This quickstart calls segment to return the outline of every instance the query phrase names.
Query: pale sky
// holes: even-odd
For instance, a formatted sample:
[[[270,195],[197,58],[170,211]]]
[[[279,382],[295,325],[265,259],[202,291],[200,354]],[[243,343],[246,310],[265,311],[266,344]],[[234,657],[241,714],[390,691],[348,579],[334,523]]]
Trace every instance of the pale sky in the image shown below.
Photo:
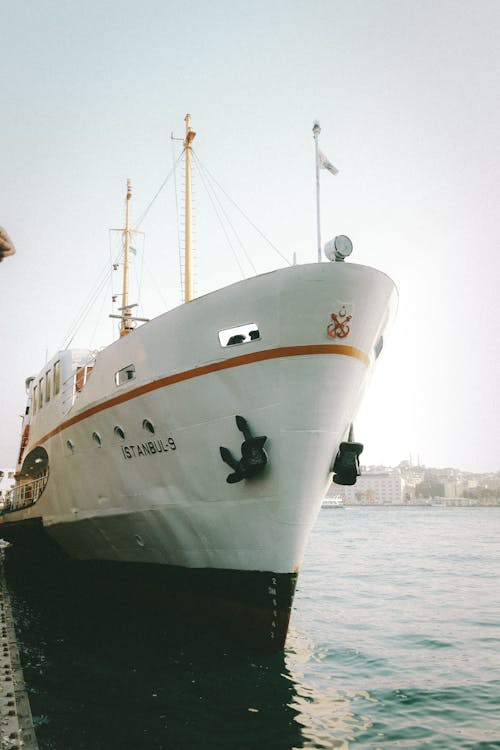
[[[130,176],[134,192],[133,216],[137,220],[172,167],[171,131],[182,137],[185,112],[191,112],[197,156],[223,188],[284,255],[307,263],[316,259],[313,120],[321,121],[321,148],[340,171],[337,176],[322,172],[322,240],[347,233],[355,244],[351,261],[372,265],[391,275],[400,291],[399,313],[356,423],[356,438],[365,444],[363,463],[395,465],[412,455],[414,462],[477,471],[500,471],[500,293],[500,179],[500,0],[333,0],[158,2],[20,2],[0,5],[2,35],[0,145],[0,221],[15,242],[17,253],[0,264],[0,467],[13,466],[19,443],[19,417],[25,406],[24,382],[59,348],[109,259],[108,228],[123,226],[125,182]],[[140,228],[146,232],[144,266],[141,252],[135,263],[143,269],[141,311],[147,318],[179,303],[178,256],[173,187],[167,186]],[[197,179],[197,292],[201,294],[242,277],[210,208],[201,179]],[[110,288],[98,299],[73,344],[96,348],[112,341]],[[258,272],[284,266],[283,260],[241,221],[242,238]],[[251,273],[247,260],[240,256],[245,273]]]

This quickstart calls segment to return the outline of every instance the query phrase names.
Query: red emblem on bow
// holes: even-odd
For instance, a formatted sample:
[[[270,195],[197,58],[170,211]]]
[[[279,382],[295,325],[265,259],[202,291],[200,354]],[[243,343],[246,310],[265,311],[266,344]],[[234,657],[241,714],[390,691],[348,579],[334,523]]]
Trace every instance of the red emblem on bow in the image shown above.
[[[347,323],[352,319],[352,315],[348,315],[345,306],[342,306],[338,313],[332,313],[331,318],[333,322],[328,324],[327,329],[328,336],[335,338],[346,338],[350,332],[350,327]]]

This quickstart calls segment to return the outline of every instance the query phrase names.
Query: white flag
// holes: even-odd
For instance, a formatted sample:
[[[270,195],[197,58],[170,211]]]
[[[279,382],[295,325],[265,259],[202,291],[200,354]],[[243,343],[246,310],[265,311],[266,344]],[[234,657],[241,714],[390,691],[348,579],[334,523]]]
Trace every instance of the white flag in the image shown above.
[[[320,168],[323,168],[329,171],[334,175],[338,174],[338,170],[328,159],[321,150],[318,150],[318,159]]]

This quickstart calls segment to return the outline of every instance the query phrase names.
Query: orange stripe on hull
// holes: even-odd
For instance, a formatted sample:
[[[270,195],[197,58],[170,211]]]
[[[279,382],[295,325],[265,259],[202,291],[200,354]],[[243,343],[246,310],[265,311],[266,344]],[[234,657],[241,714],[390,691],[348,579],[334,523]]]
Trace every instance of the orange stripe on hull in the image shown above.
[[[315,344],[317,345],[289,346],[254,352],[201,366],[155,380],[114,397],[92,407],[60,424],[33,445],[31,449],[42,444],[62,431],[93,415],[112,407],[161,388],[204,375],[262,361],[298,356],[323,354],[348,356],[359,360],[367,367],[370,363],[370,359],[364,352],[355,347],[338,344]]]

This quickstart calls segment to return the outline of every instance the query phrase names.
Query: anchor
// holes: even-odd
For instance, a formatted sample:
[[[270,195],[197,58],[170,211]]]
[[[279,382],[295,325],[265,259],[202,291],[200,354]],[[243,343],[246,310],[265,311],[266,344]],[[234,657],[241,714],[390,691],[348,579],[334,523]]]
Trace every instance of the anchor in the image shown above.
[[[355,485],[357,478],[361,473],[359,463],[359,457],[363,450],[364,445],[353,441],[353,427],[351,424],[349,432],[348,441],[340,443],[338,452],[333,467],[334,476],[332,480],[335,484],[342,485]]]
[[[245,479],[251,479],[262,471],[267,463],[267,456],[263,447],[267,439],[267,436],[253,437],[247,421],[244,417],[237,415],[235,418],[238,429],[242,432],[245,439],[241,446],[241,457],[238,461],[229,449],[224,447],[220,447],[220,454],[224,462],[233,469],[233,473],[229,474],[225,480],[229,483],[235,483]]]

